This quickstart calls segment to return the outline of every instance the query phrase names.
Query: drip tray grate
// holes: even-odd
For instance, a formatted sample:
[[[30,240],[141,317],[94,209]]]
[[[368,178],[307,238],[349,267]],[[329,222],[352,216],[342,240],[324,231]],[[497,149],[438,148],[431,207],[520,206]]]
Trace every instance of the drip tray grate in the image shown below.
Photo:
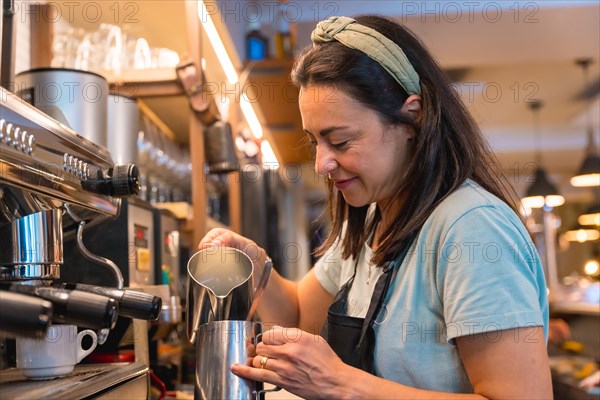
[[[3,398],[9,398],[14,400],[27,399],[85,398],[119,385],[123,383],[148,372],[147,367],[139,363],[115,363],[111,364],[100,364],[78,365],[71,374],[63,377],[44,380],[31,380],[23,376],[20,370],[15,368],[0,372],[0,393]]]

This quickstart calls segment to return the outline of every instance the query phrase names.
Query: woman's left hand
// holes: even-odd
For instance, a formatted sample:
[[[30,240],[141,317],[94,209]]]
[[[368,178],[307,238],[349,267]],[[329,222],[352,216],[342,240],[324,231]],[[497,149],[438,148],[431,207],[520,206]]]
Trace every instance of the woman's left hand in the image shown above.
[[[251,366],[236,364],[232,365],[232,372],[242,377],[257,381],[261,381],[273,384],[303,398],[323,398],[338,394],[341,383],[339,380],[341,369],[350,367],[341,360],[321,336],[314,335],[296,328],[286,328],[277,326],[272,329],[263,333],[262,340],[256,347],[256,353]]]

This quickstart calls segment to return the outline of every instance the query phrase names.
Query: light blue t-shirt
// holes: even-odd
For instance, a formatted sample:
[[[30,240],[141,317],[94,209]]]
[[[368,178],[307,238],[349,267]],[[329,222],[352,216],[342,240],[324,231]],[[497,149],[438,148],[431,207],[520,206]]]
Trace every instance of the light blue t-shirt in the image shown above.
[[[444,200],[427,219],[393,281],[374,325],[376,341],[374,359],[375,372],[377,376],[417,388],[444,392],[469,393],[473,391],[462,362],[454,338],[483,332],[492,343],[508,333],[527,347],[535,330],[542,329],[547,339],[548,313],[547,294],[543,270],[534,246],[525,228],[516,214],[503,202],[472,181],[467,181]],[[381,273],[380,269],[370,265],[371,250],[366,244],[360,256],[355,280],[349,296],[349,314],[364,318],[376,280]],[[335,246],[327,251],[315,266],[316,278],[332,296],[353,275],[355,263],[353,259],[342,259],[339,248]],[[504,330],[524,327],[529,328],[518,334]]]

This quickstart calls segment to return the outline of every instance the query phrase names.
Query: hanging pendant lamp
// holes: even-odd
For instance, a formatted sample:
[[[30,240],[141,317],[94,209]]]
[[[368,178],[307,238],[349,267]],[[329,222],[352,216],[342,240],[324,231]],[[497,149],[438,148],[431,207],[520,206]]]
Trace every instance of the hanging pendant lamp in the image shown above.
[[[600,186],[600,158],[598,155],[588,151],[588,153],[576,175],[572,177],[570,181],[573,186],[580,187],[585,187]]]
[[[546,207],[553,208],[562,205],[565,201],[564,197],[560,195],[555,185],[549,180],[546,172],[541,163],[541,152],[539,126],[539,111],[542,105],[542,101],[536,100],[528,104],[534,115],[534,125],[536,140],[536,158],[537,170],[532,184],[526,189],[526,196],[520,200],[525,208],[539,208]]]
[[[525,206],[531,208],[541,208],[545,206],[554,208],[564,204],[565,200],[563,196],[559,194],[558,190],[554,184],[549,181],[546,171],[543,167],[538,167],[537,172],[536,170],[534,181],[528,188],[526,192],[526,196],[522,200]]]
[[[587,144],[586,155],[582,163],[575,176],[572,177],[570,181],[573,186],[578,187],[585,187],[600,186],[600,155],[598,147],[594,139],[594,130],[592,126],[590,109],[587,112]],[[584,87],[588,87],[588,68],[592,61],[591,59],[580,59],[575,62],[582,68],[584,76]]]

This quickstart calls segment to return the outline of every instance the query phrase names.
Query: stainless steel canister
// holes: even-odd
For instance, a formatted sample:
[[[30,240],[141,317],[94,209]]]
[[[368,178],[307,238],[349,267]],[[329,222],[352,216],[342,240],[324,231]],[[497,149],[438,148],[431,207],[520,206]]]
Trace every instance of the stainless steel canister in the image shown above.
[[[68,126],[80,135],[103,147],[107,148],[107,103],[109,92],[109,86],[107,81],[104,77],[88,71],[60,68],[40,68],[18,73],[15,78],[15,93],[23,99],[50,116]]]
[[[107,147],[114,162],[118,164],[134,163],[138,164],[138,155],[137,142],[140,129],[140,113],[137,100],[135,99],[120,95],[109,95],[108,100]]]

